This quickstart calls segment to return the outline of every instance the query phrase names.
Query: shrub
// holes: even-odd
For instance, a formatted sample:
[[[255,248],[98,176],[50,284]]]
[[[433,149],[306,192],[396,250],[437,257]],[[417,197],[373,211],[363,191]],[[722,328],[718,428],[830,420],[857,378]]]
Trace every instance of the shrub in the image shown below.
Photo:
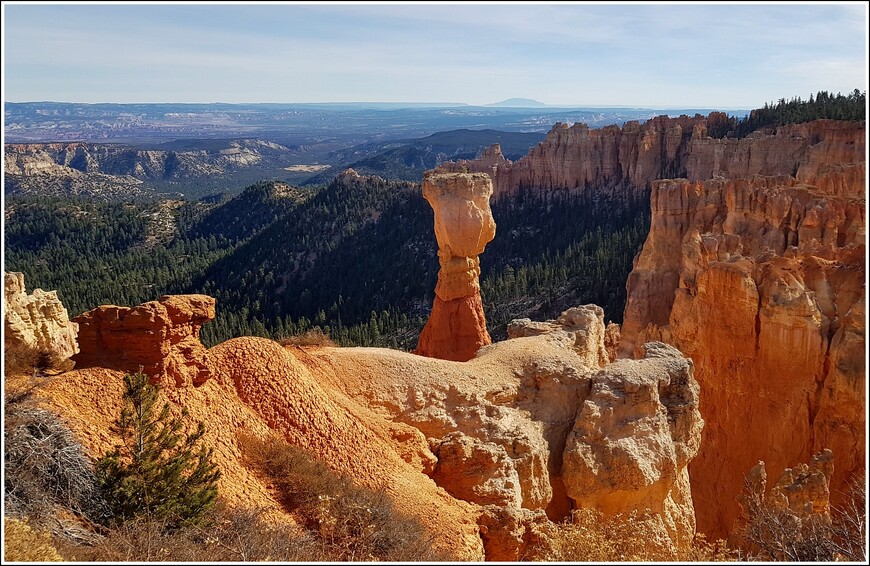
[[[36,370],[38,362],[38,356],[37,352],[31,349],[18,347],[16,348],[4,349],[4,376],[9,376],[21,374],[31,374]]]
[[[829,516],[817,513],[797,513],[789,508],[770,502],[761,494],[749,489],[743,490],[746,495],[743,504],[749,518],[738,532],[751,560],[806,562],[804,561],[829,561],[840,560],[866,562],[866,541],[865,476],[863,472],[856,475],[849,487],[844,504],[832,508]]]
[[[55,508],[61,506],[70,510],[73,514],[91,521],[99,521],[107,517],[107,507],[96,485],[95,471],[83,448],[66,425],[54,413],[36,406],[30,401],[31,387],[15,395],[6,395],[4,401],[5,418],[4,425],[4,491],[6,512],[18,516],[27,516],[39,522],[54,521],[57,515]]]
[[[845,494],[846,497],[844,503],[832,509],[832,543],[834,547],[834,552],[837,559],[867,563],[867,548],[866,491],[866,471],[860,471],[850,481]]]
[[[298,346],[310,346],[333,347],[338,345],[318,326],[308,330],[302,334],[292,336],[281,339],[279,343],[283,346],[291,345]]]
[[[432,548],[432,541],[419,520],[399,514],[387,494],[354,485],[349,479],[336,473],[301,449],[277,437],[261,440],[249,435],[241,434],[238,439],[249,464],[268,477],[275,487],[281,502],[288,511],[295,513],[312,532],[336,561],[364,560],[412,561],[439,560],[447,559]]]
[[[150,384],[147,376],[141,372],[125,375],[124,407],[115,427],[122,440],[122,446],[98,461],[99,482],[111,507],[116,520],[127,520],[142,514],[164,522],[167,528],[176,528],[185,524],[196,524],[215,501],[217,494],[216,482],[221,474],[211,460],[212,450],[196,446],[206,431],[201,421],[193,434],[183,434],[180,420],[170,417],[168,402],[157,412],[158,388]]]
[[[44,350],[35,350],[22,345],[4,350],[4,375],[9,376],[27,374],[43,374],[52,369],[55,373],[69,371],[74,367],[74,363],[68,358],[63,358],[51,352]]]
[[[203,516],[203,523],[209,524],[207,528],[196,525],[183,526],[176,529],[167,529],[164,522],[153,517],[140,517],[118,524],[93,543],[84,545],[60,541],[59,547],[64,557],[69,560],[81,562],[147,562],[171,560],[175,562],[244,562],[255,561],[288,562],[325,561],[330,558],[324,547],[311,537],[299,533],[297,528],[272,524],[264,519],[262,510],[229,509],[219,501]]]

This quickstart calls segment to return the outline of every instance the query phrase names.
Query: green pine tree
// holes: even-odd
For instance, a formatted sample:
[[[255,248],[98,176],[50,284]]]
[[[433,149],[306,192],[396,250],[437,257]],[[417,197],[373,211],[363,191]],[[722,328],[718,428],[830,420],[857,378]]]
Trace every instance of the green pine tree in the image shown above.
[[[140,516],[146,516],[162,520],[168,528],[198,523],[206,511],[215,503],[220,472],[211,461],[212,450],[196,446],[206,430],[201,421],[194,433],[186,435],[179,420],[170,416],[168,402],[157,411],[158,388],[150,384],[147,376],[140,372],[125,375],[124,407],[115,427],[124,444],[98,462],[99,480],[117,520],[125,520]]]

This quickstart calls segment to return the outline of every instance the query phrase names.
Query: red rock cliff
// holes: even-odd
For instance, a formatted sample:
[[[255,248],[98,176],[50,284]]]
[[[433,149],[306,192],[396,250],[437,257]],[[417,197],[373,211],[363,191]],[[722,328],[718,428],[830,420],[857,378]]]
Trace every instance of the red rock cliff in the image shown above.
[[[802,180],[818,176],[829,163],[856,163],[864,161],[865,135],[863,123],[823,120],[780,127],[769,133],[759,131],[741,139],[718,139],[707,136],[708,126],[722,118],[721,112],[706,116],[658,117],[641,124],[635,121],[626,122],[622,128],[615,125],[593,130],[581,122],[571,125],[556,123],[543,142],[530,150],[529,154],[515,162],[506,160],[498,147],[490,148],[476,160],[445,163],[439,170],[487,172],[493,178],[495,197],[514,192],[522,187],[542,189],[581,189],[589,185],[601,190],[636,192],[645,190],[653,180],[682,177],[692,180],[703,180],[718,176],[732,178],[756,175],[793,175]]]
[[[179,387],[202,384],[212,376],[206,348],[200,343],[199,334],[202,325],[215,318],[215,299],[204,295],[167,295],[156,301],[151,301],[135,307],[124,307],[105,305],[85,313],[74,319],[79,325],[79,340],[80,352],[72,358],[78,367],[101,367],[130,372],[138,371],[140,367],[154,382]]]
[[[865,164],[826,165],[825,159],[853,159],[852,147],[864,146],[843,136],[853,128],[825,122],[789,127],[790,135],[800,132],[809,139],[816,133],[840,141],[827,147],[785,148],[779,154],[802,154],[796,166],[773,160],[773,148],[754,168],[794,168],[801,179],[785,176],[697,181],[671,180],[653,182],[651,230],[627,282],[628,296],[620,346],[622,355],[633,355],[645,341],[659,339],[670,343],[693,359],[701,389],[700,410],[706,423],[698,456],[689,467],[699,530],[721,537],[728,533],[739,511],[735,498],[742,487],[744,473],[762,459],[774,477],[826,447],[833,451],[834,469],[831,485],[834,503],[851,475],[863,466],[865,451],[865,186]]]

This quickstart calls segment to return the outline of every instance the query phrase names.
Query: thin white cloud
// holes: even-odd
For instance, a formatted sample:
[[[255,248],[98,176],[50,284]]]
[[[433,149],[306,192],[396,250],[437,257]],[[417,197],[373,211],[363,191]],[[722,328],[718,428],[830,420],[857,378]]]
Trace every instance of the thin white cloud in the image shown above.
[[[18,99],[67,99],[65,92],[87,92],[87,83],[103,97],[135,84],[141,100],[237,99],[242,100],[445,100],[483,103],[515,96],[531,96],[551,103],[644,104],[740,104],[805,93],[824,79],[836,83],[866,76],[855,69],[865,67],[866,17],[863,7],[815,5],[474,5],[354,6],[319,5],[315,6],[222,6],[219,12],[183,7],[124,6],[121,18],[117,6],[89,6],[87,11],[38,6],[39,10],[7,10],[4,40],[7,69],[6,95]],[[37,80],[37,73],[53,75],[54,82]]]

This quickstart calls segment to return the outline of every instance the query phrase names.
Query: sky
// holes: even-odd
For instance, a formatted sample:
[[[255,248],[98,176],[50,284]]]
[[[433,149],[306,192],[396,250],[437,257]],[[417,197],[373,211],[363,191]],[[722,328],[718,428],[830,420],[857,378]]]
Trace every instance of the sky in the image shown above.
[[[596,105],[659,108],[687,107],[752,108],[781,98],[806,97],[820,90],[844,93],[867,89],[867,4],[863,2],[836,4],[548,4],[301,4],[34,4],[3,2],[3,101],[130,102],[456,102],[480,105],[520,96],[553,105]]]

